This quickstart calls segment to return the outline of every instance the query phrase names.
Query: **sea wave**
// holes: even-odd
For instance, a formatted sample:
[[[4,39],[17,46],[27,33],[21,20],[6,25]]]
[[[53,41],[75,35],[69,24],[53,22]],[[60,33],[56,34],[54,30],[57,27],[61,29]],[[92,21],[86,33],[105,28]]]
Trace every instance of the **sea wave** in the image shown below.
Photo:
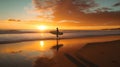
[[[45,33],[27,33],[15,34],[17,33],[11,34],[0,34],[0,44],[14,43],[17,42],[31,41],[38,40],[51,40],[56,39],[56,35],[55,35],[51,33],[45,32],[47,33],[43,32]],[[74,31],[64,32],[66,31],[63,32],[64,34],[60,36],[60,39],[65,39],[74,38],[87,37],[102,36],[116,35],[120,35],[120,31],[118,30],[113,30],[109,31]]]

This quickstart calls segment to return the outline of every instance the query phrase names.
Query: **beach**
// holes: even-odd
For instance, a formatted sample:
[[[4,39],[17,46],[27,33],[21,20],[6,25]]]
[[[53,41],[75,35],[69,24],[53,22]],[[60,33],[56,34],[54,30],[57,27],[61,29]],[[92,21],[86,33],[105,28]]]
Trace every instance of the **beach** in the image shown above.
[[[0,67],[120,67],[120,0],[0,0],[0,54]]]
[[[119,46],[120,40],[120,36],[118,35],[114,36],[115,35],[111,36],[103,36],[85,37],[79,38],[65,39],[61,39],[57,41],[58,40],[44,40],[30,41],[26,41],[15,43],[0,44],[0,66],[3,67],[23,67],[119,67],[120,61],[119,62],[120,58],[119,59],[120,55],[119,53],[120,49],[120,44]]]
[[[119,55],[120,49],[120,40],[116,40],[114,41],[102,42],[94,43],[90,43],[88,44],[84,47],[78,51],[78,56],[77,54],[78,58],[82,59],[80,58],[82,57],[78,57],[81,56],[87,59],[88,60],[89,60],[96,64],[100,67],[119,67],[120,65],[120,53]]]

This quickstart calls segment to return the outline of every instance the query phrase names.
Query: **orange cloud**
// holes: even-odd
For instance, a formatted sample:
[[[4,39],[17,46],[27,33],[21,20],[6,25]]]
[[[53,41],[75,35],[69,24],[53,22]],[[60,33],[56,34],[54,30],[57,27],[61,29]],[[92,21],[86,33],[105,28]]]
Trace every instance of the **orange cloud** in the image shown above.
[[[119,21],[120,22],[119,18],[120,16],[120,11],[111,11],[114,10],[108,7],[99,7],[99,4],[96,3],[95,0],[32,0],[34,5],[34,7],[37,13],[38,13],[37,16],[39,18],[47,19],[48,20],[52,20],[58,22],[74,22],[78,21],[76,22],[83,25],[120,25]]]

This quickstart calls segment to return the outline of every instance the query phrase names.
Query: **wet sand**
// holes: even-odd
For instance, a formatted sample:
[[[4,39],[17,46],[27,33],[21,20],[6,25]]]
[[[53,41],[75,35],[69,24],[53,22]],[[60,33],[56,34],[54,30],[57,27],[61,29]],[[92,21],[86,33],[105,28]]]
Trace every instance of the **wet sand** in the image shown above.
[[[20,67],[120,67],[120,44],[120,36],[104,36],[100,37],[88,37],[84,38],[70,39],[64,39],[56,41],[57,40],[48,40],[36,41],[24,42],[18,43],[6,44],[0,45],[0,67]]]
[[[102,42],[94,43],[90,43],[86,45],[86,46],[81,49],[76,53],[78,58],[82,56],[82,57],[86,58],[86,59],[91,61],[101,67],[120,67],[120,40],[116,40],[116,41]]]
[[[63,55],[64,55],[65,59],[63,61],[71,62],[67,64],[66,62],[66,65],[66,66],[71,67],[120,67],[120,53],[119,55],[120,51],[120,40],[116,40],[112,41],[102,42],[91,43],[85,44],[87,45],[81,48],[79,50],[77,46],[76,48],[66,51],[68,50],[65,51]],[[61,66],[66,67],[64,66],[65,64],[65,62],[64,64],[60,64]]]

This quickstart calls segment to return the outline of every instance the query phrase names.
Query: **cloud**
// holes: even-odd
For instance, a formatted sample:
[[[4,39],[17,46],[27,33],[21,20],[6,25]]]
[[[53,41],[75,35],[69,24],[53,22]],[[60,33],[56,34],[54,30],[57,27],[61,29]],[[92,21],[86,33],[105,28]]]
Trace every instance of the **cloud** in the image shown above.
[[[69,20],[62,20],[57,23],[69,22],[78,23],[81,21]]]
[[[115,4],[112,6],[115,7],[120,6],[120,2],[119,2]]]
[[[56,6],[61,0],[32,0],[32,1],[34,5],[37,10],[46,9],[48,9]]]
[[[101,24],[112,22],[114,22],[111,24],[118,24],[119,26],[120,22],[119,24],[120,20],[119,19],[120,15],[120,11],[112,12],[104,11],[106,12],[102,12],[94,13],[86,15],[86,17],[89,17],[87,19],[96,24],[98,23]]]
[[[107,7],[103,7],[102,8],[98,8],[94,11],[97,13],[102,12],[108,12],[113,9]]]
[[[13,21],[20,22],[22,20],[14,19],[8,19],[8,21]]]
[[[35,10],[38,14],[39,19],[40,18],[49,19],[49,20],[55,17],[53,16],[54,10],[57,4],[61,2],[61,0],[32,0],[32,2],[34,6]]]
[[[120,11],[113,11],[113,9],[109,7],[100,7],[99,4],[96,3],[95,0],[33,0],[33,4],[36,12],[38,13],[37,16],[39,18],[41,18],[51,20],[57,22],[70,22],[81,23],[81,24],[83,23],[87,25],[93,25],[91,24],[95,25],[94,24],[98,25],[103,24],[108,22],[108,23],[112,21],[113,22],[115,22],[112,24],[115,24],[119,25],[120,23],[119,24],[120,20],[119,19],[120,15]],[[113,23],[109,23],[111,24]]]
[[[72,0],[73,7],[74,6],[76,6],[78,10],[79,9],[80,11],[89,10],[91,8],[98,6],[95,2],[94,0]]]
[[[32,0],[32,2],[34,6],[35,10],[38,14],[38,16],[39,18],[52,19],[56,16],[53,15],[57,13],[56,12],[60,10],[61,11],[66,9],[70,10],[66,13],[72,13],[71,8],[72,7],[79,11],[80,12],[84,12],[86,10],[87,11],[91,8],[96,6],[95,2],[93,1],[95,0]],[[65,12],[64,10],[63,14]]]

